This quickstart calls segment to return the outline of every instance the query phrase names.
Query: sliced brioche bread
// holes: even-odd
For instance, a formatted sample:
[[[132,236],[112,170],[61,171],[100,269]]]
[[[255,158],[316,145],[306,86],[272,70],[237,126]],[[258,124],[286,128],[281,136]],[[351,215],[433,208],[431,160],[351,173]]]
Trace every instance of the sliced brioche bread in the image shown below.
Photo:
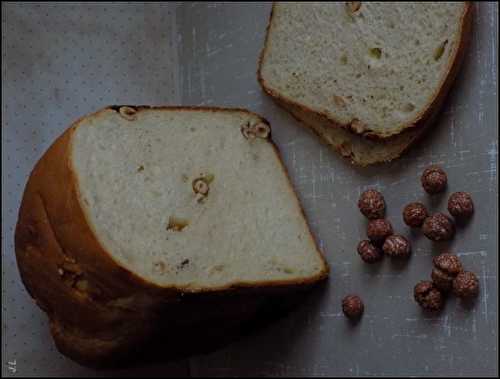
[[[258,78],[264,90],[288,109],[292,108],[304,118],[309,118],[308,114],[320,116],[326,130],[320,134],[336,141],[333,145],[340,145],[345,138],[360,155],[353,159],[357,164],[364,161],[372,163],[373,159],[363,157],[364,151],[382,148],[379,161],[389,160],[399,155],[394,152],[405,150],[418,131],[392,142],[391,138],[407,130],[424,129],[441,104],[457,73],[470,32],[472,7],[468,2],[445,3],[409,3],[347,2],[321,3],[280,3],[274,3],[258,71]],[[382,147],[352,139],[349,135],[362,136],[372,140],[389,139],[389,143]],[[326,132],[327,128],[341,128],[349,133]],[[384,150],[394,143],[401,144],[388,153]]]
[[[123,106],[105,109],[78,121],[55,142],[37,164],[31,175],[24,194],[16,230],[16,253],[22,278],[29,292],[50,317],[52,332],[59,348],[66,354],[82,362],[94,362],[141,343],[156,330],[164,304],[176,304],[185,294],[220,293],[240,286],[254,289],[283,288],[317,282],[327,276],[328,267],[315,243],[275,146],[270,139],[270,126],[260,117],[245,110],[129,107]]]
[[[348,131],[342,128],[332,127],[330,121],[323,116],[312,112],[305,111],[300,107],[276,99],[277,103],[287,110],[298,120],[320,137],[322,141],[338,152],[345,158],[358,165],[363,166],[390,161],[398,157],[423,134],[424,129],[410,129],[392,137],[381,140],[372,140],[353,135]]]

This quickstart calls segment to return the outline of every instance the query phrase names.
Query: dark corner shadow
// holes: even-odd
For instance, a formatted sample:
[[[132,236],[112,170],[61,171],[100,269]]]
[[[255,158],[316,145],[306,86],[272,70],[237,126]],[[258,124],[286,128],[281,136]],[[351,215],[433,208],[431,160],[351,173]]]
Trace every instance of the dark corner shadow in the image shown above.
[[[142,367],[150,364],[169,363],[179,361],[197,355],[209,354],[241,339],[262,333],[289,317],[294,313],[299,317],[306,317],[317,310],[328,286],[328,279],[307,289],[297,288],[293,290],[280,289],[270,294],[263,295],[251,290],[247,293],[222,296],[217,294],[201,297],[193,296],[183,300],[184,304],[180,308],[175,306],[165,312],[164,323],[166,327],[149,341],[145,344],[138,345],[132,353],[115,361],[103,364],[95,368],[107,369],[130,368]],[[294,324],[293,334],[287,335],[286,346],[279,348],[286,350],[289,346],[293,346],[293,341],[307,329],[306,322]]]

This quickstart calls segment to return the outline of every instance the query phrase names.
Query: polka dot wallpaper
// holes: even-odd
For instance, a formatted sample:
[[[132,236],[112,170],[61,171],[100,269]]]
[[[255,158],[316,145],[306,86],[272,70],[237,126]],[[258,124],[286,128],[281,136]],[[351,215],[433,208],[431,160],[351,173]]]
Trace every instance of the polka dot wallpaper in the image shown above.
[[[99,373],[79,366],[58,353],[49,334],[46,315],[36,307],[21,283],[14,255],[13,238],[19,203],[31,168],[56,137],[75,119],[108,105],[119,104],[175,104],[179,102],[177,67],[177,53],[174,42],[176,32],[174,3],[139,4],[135,3],[2,3],[2,376],[94,376]],[[185,361],[177,364],[149,367],[140,371],[133,370],[105,372],[98,375],[183,375],[187,367]]]

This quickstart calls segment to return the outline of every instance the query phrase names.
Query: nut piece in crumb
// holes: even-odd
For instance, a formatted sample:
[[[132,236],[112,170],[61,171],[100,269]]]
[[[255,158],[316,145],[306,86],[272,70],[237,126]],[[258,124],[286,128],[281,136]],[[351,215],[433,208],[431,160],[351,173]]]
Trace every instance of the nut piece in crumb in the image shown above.
[[[363,192],[360,197],[358,201],[358,207],[363,215],[369,219],[376,219],[383,218],[385,213],[385,201],[383,195],[379,192],[373,189],[370,189]]]
[[[444,170],[440,167],[436,165],[433,165],[426,168],[423,173],[421,177],[421,183],[425,191],[430,194],[436,194],[442,192],[446,189],[447,183],[447,176]]]
[[[374,244],[381,245],[387,237],[393,234],[393,229],[391,224],[388,220],[384,219],[376,219],[374,220],[370,220],[367,227],[367,236]]]
[[[361,133],[365,131],[366,127],[366,126],[364,123],[357,119],[354,119],[351,121],[350,128],[357,133]]]
[[[373,244],[368,240],[363,240],[358,244],[357,251],[363,261],[367,263],[375,263],[380,261],[383,257],[382,250]]]
[[[172,216],[169,218],[166,230],[178,231],[182,231],[189,223],[187,220]]]
[[[456,192],[451,194],[449,198],[447,207],[450,214],[454,217],[459,220],[463,220],[471,217],[474,211],[474,207],[471,195],[466,192]]]
[[[153,272],[157,273],[158,274],[164,274],[166,270],[166,265],[165,263],[161,261],[158,261],[153,263]]]
[[[121,116],[127,120],[132,121],[136,119],[136,114],[137,110],[134,108],[126,106],[123,106],[119,108],[119,113]]]
[[[346,2],[346,7],[349,13],[352,14],[356,13],[361,7],[361,2],[357,1],[352,1],[354,2]]]
[[[207,181],[204,177],[201,177],[194,179],[192,183],[192,188],[195,194],[198,194],[203,196],[207,196],[209,192],[209,185]]]
[[[404,208],[403,213],[403,219],[406,225],[413,227],[421,227],[424,221],[428,216],[428,213],[426,208],[422,203],[414,202],[409,204]]]
[[[458,297],[464,299],[468,299],[473,298],[477,296],[479,292],[479,281],[477,277],[473,272],[467,271],[463,271],[458,274],[455,278],[453,282],[453,293]]]
[[[247,139],[253,139],[255,138],[255,134],[254,131],[250,125],[250,122],[246,122],[246,123],[242,125],[240,129],[243,136]]]
[[[346,106],[346,103],[342,96],[334,95],[333,98],[334,103],[338,106],[338,107],[343,108]]]
[[[364,306],[363,302],[359,296],[355,295],[348,295],[342,299],[342,309],[344,314],[350,319],[355,320],[360,318],[364,311]]]
[[[247,122],[241,126],[241,131],[243,135],[246,139],[250,139],[259,138],[265,139],[269,137],[271,131],[269,125],[262,122],[258,122],[255,124],[251,125],[250,122]]]
[[[443,308],[444,304],[444,298],[441,292],[434,285],[431,281],[420,281],[414,288],[414,298],[416,301],[423,309],[431,311],[439,311]]]
[[[270,133],[270,127],[267,125],[261,122],[254,125],[253,128],[254,128],[256,137],[265,139],[268,138],[268,137]]]
[[[450,291],[452,287],[454,278],[461,272],[464,270],[458,256],[450,253],[443,253],[433,258],[434,267],[431,273],[431,277],[434,284],[437,288],[444,292]]]
[[[203,177],[208,184],[212,183],[215,178],[216,177],[212,174],[208,174]]]
[[[454,237],[455,231],[455,227],[451,219],[442,213],[437,213],[426,218],[422,226],[422,231],[425,236],[429,239],[433,241],[445,241],[450,240]]]
[[[435,50],[433,54],[433,57],[435,61],[438,61],[442,56],[445,50],[447,43],[448,45],[448,40],[446,40],[440,44]]]
[[[391,257],[396,258],[408,258],[411,253],[411,246],[409,241],[404,237],[400,235],[395,234],[387,237],[384,242],[382,249],[385,254]]]

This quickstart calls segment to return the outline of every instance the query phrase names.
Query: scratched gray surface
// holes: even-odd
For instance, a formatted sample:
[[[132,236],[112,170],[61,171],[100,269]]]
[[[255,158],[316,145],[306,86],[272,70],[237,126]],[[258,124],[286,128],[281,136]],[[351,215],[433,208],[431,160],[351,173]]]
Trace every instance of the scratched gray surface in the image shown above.
[[[13,254],[13,230],[22,190],[31,166],[71,120],[105,105],[115,103],[171,104],[175,103],[246,107],[265,116],[272,123],[274,136],[315,233],[331,265],[331,277],[326,290],[314,292],[296,312],[260,332],[217,352],[174,364],[160,364],[137,370],[105,373],[109,375],[182,376],[363,376],[498,375],[497,261],[498,251],[498,106],[498,5],[491,3],[476,4],[472,44],[460,76],[435,127],[419,145],[397,162],[374,168],[357,169],[346,163],[262,94],[255,77],[256,61],[263,42],[270,4],[224,4],[204,3],[162,4],[19,5],[2,3],[2,374],[7,375],[96,376],[94,371],[79,367],[55,352],[43,314],[35,307],[20,284]],[[429,200],[418,185],[418,175],[428,163],[442,164],[448,172],[450,190],[470,191],[476,201],[476,215],[468,225],[460,230],[449,247],[460,255],[466,267],[480,276],[481,293],[474,307],[466,308],[453,298],[449,300],[443,313],[438,316],[423,315],[410,296],[414,283],[429,276],[432,256],[445,246],[433,244],[403,227],[400,212],[405,203],[419,199],[435,210],[445,210],[446,196]],[[396,230],[412,239],[414,253],[407,265],[395,266],[387,260],[378,266],[367,266],[356,256],[355,247],[364,234],[365,222],[355,208],[360,191],[373,186],[385,193],[389,216]],[[366,310],[362,321],[353,328],[340,313],[340,299],[352,291],[364,297]],[[15,359],[17,374],[10,369]]]

